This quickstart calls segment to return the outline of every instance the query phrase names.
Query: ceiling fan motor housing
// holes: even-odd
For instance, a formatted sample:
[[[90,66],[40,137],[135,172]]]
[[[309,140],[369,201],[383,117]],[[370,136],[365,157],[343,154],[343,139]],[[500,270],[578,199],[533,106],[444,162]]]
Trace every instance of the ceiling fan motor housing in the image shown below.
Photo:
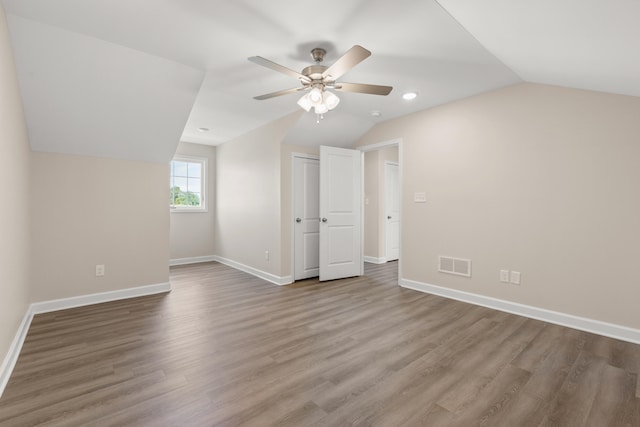
[[[322,65],[313,65],[311,66],[305,67],[302,71],[301,75],[302,74],[308,77],[313,81],[322,81],[323,77],[322,78],[322,73],[329,67]]]

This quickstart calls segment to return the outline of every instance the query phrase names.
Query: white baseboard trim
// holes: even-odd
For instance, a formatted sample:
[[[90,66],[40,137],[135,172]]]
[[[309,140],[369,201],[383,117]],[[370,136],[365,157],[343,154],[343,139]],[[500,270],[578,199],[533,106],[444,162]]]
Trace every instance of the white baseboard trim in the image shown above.
[[[540,308],[480,295],[401,278],[399,283],[402,287],[461,301],[526,317],[551,323],[630,342],[640,344],[640,330],[628,327],[586,318]]]
[[[191,264],[209,262],[216,260],[214,255],[210,255],[208,256],[204,256],[184,258],[174,259],[169,260],[169,266],[174,266]]]
[[[12,373],[20,353],[30,325],[33,318],[33,314],[29,307],[19,327],[0,368],[0,398],[1,398]]]
[[[172,289],[169,282],[166,283],[156,284],[80,296],[47,301],[39,302],[30,304],[0,368],[0,397],[1,397],[12,373],[26,337],[32,320],[34,315],[83,306],[119,300],[168,292]]]
[[[387,262],[386,258],[384,257],[377,258],[375,257],[368,256],[364,256],[364,262],[366,262],[376,264],[383,264]]]
[[[277,285],[287,285],[293,283],[293,279],[292,276],[277,276],[249,266],[243,264],[220,256],[215,256],[215,260],[221,263],[236,269],[250,274]]]
[[[54,300],[33,303],[30,307],[32,314],[38,314],[61,310],[83,306],[137,297],[163,293],[171,291],[171,285],[168,283],[155,284],[106,292],[79,296]]]

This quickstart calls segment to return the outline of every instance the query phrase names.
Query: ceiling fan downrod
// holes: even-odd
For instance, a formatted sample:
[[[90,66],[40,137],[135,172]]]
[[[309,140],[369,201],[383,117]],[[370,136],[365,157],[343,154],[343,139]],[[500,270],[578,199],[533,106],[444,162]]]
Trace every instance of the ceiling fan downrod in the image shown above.
[[[318,64],[323,61],[324,57],[326,53],[326,50],[322,48],[315,48],[310,51],[312,59]]]

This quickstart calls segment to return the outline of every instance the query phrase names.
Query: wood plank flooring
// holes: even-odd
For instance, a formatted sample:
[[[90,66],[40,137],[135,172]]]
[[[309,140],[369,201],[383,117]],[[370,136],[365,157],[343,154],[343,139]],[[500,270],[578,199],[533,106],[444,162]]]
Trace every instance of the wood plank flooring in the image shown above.
[[[311,279],[281,288],[215,262],[170,269],[173,292],[35,316],[11,380],[0,402],[0,425],[5,426],[365,426],[640,426],[640,346],[397,287],[397,264],[367,265],[364,277],[321,283]]]

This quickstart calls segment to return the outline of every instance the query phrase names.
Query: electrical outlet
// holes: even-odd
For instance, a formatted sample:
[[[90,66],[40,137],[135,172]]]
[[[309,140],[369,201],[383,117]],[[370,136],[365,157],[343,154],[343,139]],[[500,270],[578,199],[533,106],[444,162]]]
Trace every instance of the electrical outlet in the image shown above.
[[[267,249],[265,252],[265,261],[269,261],[269,252]]]
[[[509,283],[509,271],[507,270],[500,270],[500,281],[505,283]]]
[[[521,273],[516,271],[511,271],[510,278],[510,283],[516,285],[520,285],[521,281]]]
[[[95,268],[95,275],[98,276],[104,276],[105,274],[105,266],[103,265],[96,265]]]

